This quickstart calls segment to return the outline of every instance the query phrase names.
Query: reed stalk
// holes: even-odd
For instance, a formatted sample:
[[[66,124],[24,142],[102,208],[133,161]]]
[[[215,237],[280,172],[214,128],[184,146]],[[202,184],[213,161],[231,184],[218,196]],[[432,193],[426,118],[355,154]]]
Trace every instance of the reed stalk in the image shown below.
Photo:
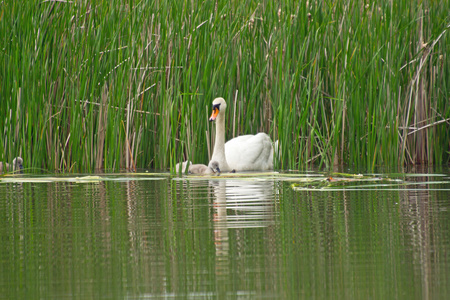
[[[227,138],[264,131],[279,142],[279,154],[274,162],[277,169],[300,169],[313,165],[329,167],[339,164],[370,168],[379,165],[394,166],[421,163],[444,164],[450,160],[450,58],[450,1],[380,1],[367,4],[360,1],[315,2],[311,1],[193,1],[106,1],[94,4],[88,1],[37,1],[25,0],[0,2],[0,129],[0,160],[9,161],[20,154],[28,170],[43,169],[74,172],[89,172],[99,169],[115,170],[140,168],[161,169],[173,168],[177,162],[188,159],[196,163],[207,163],[214,130],[208,122],[210,104],[215,97],[222,96],[228,101],[227,121],[228,125]]]

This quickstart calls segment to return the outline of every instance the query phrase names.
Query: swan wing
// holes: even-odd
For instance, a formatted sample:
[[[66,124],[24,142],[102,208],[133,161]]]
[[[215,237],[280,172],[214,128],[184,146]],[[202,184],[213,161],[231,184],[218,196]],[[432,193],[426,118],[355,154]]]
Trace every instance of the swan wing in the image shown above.
[[[255,135],[246,135],[237,137],[232,139],[225,144],[225,154],[229,167],[238,171],[251,171],[249,170],[259,171],[273,169],[273,149],[270,137],[264,133],[259,133]]]

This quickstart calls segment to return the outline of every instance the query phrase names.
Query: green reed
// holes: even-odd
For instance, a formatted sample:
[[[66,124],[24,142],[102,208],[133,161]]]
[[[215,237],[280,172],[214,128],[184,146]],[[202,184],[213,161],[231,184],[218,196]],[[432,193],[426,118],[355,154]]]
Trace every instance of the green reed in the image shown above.
[[[439,164],[449,162],[450,75],[449,4],[432,1],[384,1],[366,4],[360,1],[337,2],[287,1],[277,4],[272,1],[168,1],[50,2],[28,1],[2,1],[0,8],[1,49],[0,54],[0,129],[0,154],[8,161],[19,155],[25,158],[25,168],[71,171],[83,171],[146,168],[165,169],[187,158],[197,163],[208,163],[208,141],[214,142],[214,125],[208,123],[212,99],[221,95],[228,101],[227,122],[228,126],[227,139],[239,135],[265,131],[275,140],[279,140],[280,150],[275,162],[276,169],[300,169],[311,164],[325,166],[340,164],[369,167],[427,162]]]

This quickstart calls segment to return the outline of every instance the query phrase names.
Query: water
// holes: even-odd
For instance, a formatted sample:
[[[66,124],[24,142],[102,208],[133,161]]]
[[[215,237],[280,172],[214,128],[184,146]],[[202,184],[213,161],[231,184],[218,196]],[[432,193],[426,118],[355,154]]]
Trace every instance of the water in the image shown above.
[[[365,177],[347,177],[337,173],[329,183],[321,173],[309,173],[225,178],[171,177],[167,174],[119,174],[82,177],[40,177],[29,175],[0,178],[0,298],[5,299],[446,299],[450,293],[450,173],[447,169],[437,174],[369,174]]]

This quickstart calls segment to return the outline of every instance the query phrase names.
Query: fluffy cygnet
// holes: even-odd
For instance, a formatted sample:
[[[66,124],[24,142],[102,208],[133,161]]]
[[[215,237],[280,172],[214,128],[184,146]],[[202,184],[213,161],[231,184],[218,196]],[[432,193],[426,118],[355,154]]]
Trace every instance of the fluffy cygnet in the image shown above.
[[[23,166],[23,159],[20,157],[15,157],[12,163],[12,167],[11,171],[14,172],[22,172]],[[3,172],[3,171],[8,172],[10,171],[10,164],[6,163],[0,162],[0,174],[4,173]]]
[[[202,175],[207,174],[213,174],[218,173],[216,174],[220,175],[220,170],[219,165],[217,161],[211,161],[209,165],[208,166],[203,164],[192,164],[189,160],[189,166],[188,173],[191,174],[198,174]],[[184,161],[186,162],[181,163],[182,172],[184,173],[186,170],[186,168],[188,161]],[[180,168],[180,164],[179,162],[176,166],[176,171],[178,172]]]

